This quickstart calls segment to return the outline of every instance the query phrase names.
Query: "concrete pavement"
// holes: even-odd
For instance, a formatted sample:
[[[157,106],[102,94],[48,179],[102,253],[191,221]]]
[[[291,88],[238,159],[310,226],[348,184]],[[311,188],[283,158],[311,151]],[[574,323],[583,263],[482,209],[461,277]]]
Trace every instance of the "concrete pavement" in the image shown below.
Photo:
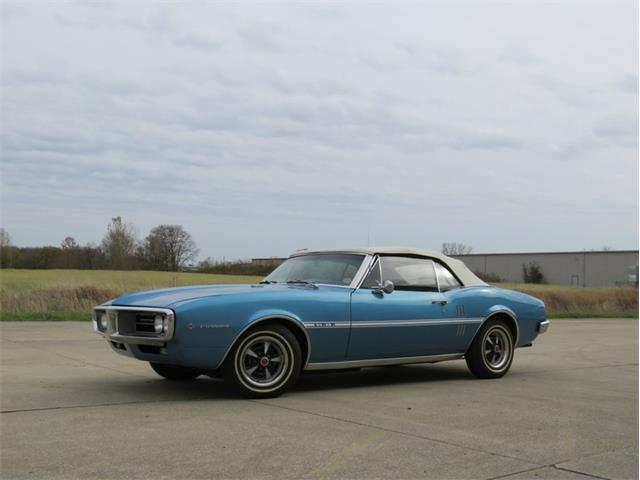
[[[262,401],[242,400],[231,397],[221,381],[202,377],[193,382],[175,383],[161,379],[144,363],[116,355],[101,338],[90,332],[90,323],[62,322],[0,323],[1,349],[0,471],[2,478],[476,478],[626,479],[638,477],[638,320],[627,319],[573,320],[554,320],[549,331],[530,348],[519,349],[510,372],[500,380],[476,380],[468,373],[464,360],[428,365],[368,369],[358,372],[303,376],[294,390],[280,398]]]

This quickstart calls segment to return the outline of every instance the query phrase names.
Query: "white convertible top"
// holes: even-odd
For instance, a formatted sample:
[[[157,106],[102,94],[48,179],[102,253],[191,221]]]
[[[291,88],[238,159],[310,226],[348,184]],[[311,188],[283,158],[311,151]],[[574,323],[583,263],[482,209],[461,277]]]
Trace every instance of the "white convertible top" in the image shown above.
[[[462,261],[446,256],[439,252],[426,250],[403,247],[357,247],[353,248],[315,249],[306,249],[298,250],[291,255],[291,257],[299,256],[309,254],[334,253],[349,253],[375,255],[377,254],[388,255],[413,255],[435,259],[448,266],[458,278],[465,286],[485,286],[487,284],[475,275]]]

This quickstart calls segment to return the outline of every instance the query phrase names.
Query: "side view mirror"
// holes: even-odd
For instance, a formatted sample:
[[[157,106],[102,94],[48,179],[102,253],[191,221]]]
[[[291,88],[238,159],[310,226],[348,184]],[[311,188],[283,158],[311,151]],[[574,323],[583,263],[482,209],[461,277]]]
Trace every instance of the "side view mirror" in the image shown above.
[[[389,280],[385,280],[382,284],[383,285],[378,284],[377,286],[372,289],[372,293],[383,293],[389,294],[393,292],[395,287],[394,286],[393,282]]]

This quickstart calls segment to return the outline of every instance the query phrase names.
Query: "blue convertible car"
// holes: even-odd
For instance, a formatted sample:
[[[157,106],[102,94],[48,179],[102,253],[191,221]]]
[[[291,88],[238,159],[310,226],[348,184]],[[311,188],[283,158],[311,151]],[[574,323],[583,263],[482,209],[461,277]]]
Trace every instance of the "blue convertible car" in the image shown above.
[[[469,270],[462,262],[435,252],[401,248],[357,248],[334,250],[304,250],[296,252],[258,284],[202,286],[164,289],[125,295],[94,308],[93,326],[116,352],[149,362],[156,372],[167,379],[188,380],[203,374],[221,376],[243,394],[252,397],[276,396],[287,390],[304,370],[325,370],[433,362],[463,358],[474,375],[480,378],[502,377],[511,366],[515,348],[529,345],[549,326],[543,302],[528,295],[487,285]]]

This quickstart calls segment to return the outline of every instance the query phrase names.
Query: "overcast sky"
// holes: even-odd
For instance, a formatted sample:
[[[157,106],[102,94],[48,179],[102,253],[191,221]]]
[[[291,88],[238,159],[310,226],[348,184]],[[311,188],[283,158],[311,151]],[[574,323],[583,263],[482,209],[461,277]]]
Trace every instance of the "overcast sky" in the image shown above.
[[[2,2],[2,223],[17,245],[56,245],[69,234],[81,243],[99,242],[112,216],[119,215],[136,226],[140,238],[159,223],[181,224],[192,234],[204,257],[233,259],[287,254],[296,248],[355,245],[403,245],[436,249],[445,241],[467,242],[477,252],[571,250],[602,247],[638,248],[638,11],[637,2],[438,3],[268,4],[166,3]]]

